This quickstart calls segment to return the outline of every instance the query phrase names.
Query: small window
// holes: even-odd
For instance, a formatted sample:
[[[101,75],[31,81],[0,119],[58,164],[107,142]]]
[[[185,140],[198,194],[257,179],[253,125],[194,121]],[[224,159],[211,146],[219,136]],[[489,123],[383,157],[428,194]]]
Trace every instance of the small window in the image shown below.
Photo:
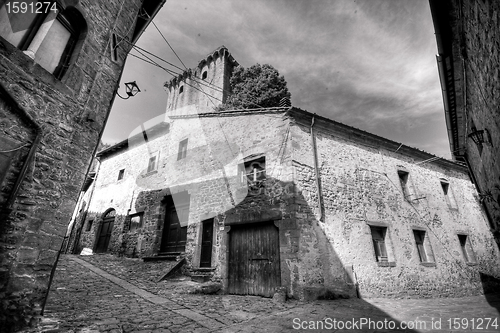
[[[434,263],[434,257],[429,241],[428,236],[427,236],[425,231],[421,230],[413,230],[415,240],[420,260],[423,263]]]
[[[204,71],[202,75],[202,79],[205,80],[207,77],[207,73],[208,75],[207,71]]]
[[[124,176],[124,173],[125,169],[121,169],[120,171],[119,169],[118,179],[116,180],[122,180]]]
[[[464,258],[467,263],[476,263],[476,258],[471,245],[469,236],[468,235],[462,234],[458,234],[458,237],[460,245]]]
[[[451,192],[450,186],[448,182],[446,180],[442,179],[441,180],[440,182],[443,193],[445,200],[449,208],[456,209],[458,209],[458,207]]]
[[[117,62],[118,58],[118,47],[117,38],[115,33],[112,33],[111,44],[111,58],[113,62]]]
[[[410,194],[409,189],[408,183],[409,173],[405,171],[401,170],[398,170],[398,174],[401,186],[405,199],[409,199]]]
[[[153,171],[156,170],[157,163],[157,156],[153,156],[149,158],[147,172],[148,173]]]
[[[179,94],[182,94],[184,89],[183,85],[182,87],[181,85],[179,89]]]
[[[261,157],[261,158],[245,162],[244,165],[244,172],[242,175],[242,181],[244,182],[245,180],[250,183],[254,183],[262,181],[266,179],[266,170],[265,157]]]
[[[135,213],[137,214],[130,215],[130,224],[129,229],[130,231],[134,231],[141,228],[142,227],[143,219],[143,212],[139,213]]]
[[[188,139],[185,139],[179,142],[179,144],[178,156],[177,160],[182,160],[180,159],[186,158],[187,154],[187,151]]]
[[[86,229],[87,233],[89,231],[91,231],[92,226],[94,221],[95,220],[91,219],[87,221]]]
[[[376,260],[378,262],[387,262],[388,258],[385,239],[386,238],[386,234],[387,228],[385,227],[378,227],[370,226],[372,237],[374,248]]]

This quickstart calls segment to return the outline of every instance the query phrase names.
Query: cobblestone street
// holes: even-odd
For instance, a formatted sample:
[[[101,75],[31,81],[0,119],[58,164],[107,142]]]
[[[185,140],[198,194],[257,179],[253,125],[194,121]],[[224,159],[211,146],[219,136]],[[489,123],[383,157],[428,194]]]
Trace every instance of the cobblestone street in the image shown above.
[[[106,254],[89,256],[64,255],[60,258],[43,319],[36,332],[111,332],[115,333],[130,332],[284,332],[303,331],[326,332],[351,332],[355,331],[370,332],[499,332],[500,328],[491,326],[487,330],[484,322],[481,329],[471,330],[473,317],[476,327],[478,318],[495,318],[499,321],[500,296],[479,296],[456,299],[354,299],[306,302],[290,300],[283,304],[274,302],[270,299],[251,296],[189,294],[197,284],[184,278],[157,282],[171,263],[161,262],[144,262],[138,259],[121,258]],[[367,326],[346,330],[346,323],[362,322],[363,318],[372,322],[371,327]],[[385,321],[395,321],[395,329],[375,327],[375,323]],[[411,325],[417,321],[420,326],[410,330],[396,329],[404,322]],[[454,322],[451,318],[460,318],[460,325]],[[333,320],[337,321],[334,328]]]

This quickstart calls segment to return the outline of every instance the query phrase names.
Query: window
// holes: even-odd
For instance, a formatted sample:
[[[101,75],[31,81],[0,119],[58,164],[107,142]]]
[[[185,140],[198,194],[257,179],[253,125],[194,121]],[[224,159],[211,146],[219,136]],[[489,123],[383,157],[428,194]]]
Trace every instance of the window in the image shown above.
[[[376,260],[378,262],[387,262],[388,260],[387,251],[385,241],[386,234],[387,228],[385,227],[380,227],[370,226],[372,237],[374,248]]]
[[[449,184],[445,179],[441,179],[440,182],[443,192],[446,202],[449,208],[454,209],[458,209],[458,207],[451,191]]]
[[[424,230],[413,230],[414,236],[416,243],[417,249],[421,263],[434,263],[434,256],[432,250],[430,246],[429,239]]]
[[[124,173],[125,169],[121,169],[120,171],[119,169],[118,179],[116,180],[122,180],[124,176]]]
[[[476,258],[471,246],[470,239],[467,234],[458,234],[458,237],[460,245],[464,258],[467,263],[476,263]]]
[[[178,155],[177,160],[182,160],[180,159],[186,158],[187,154],[187,151],[188,139],[185,139],[179,142],[179,144]]]
[[[262,181],[266,179],[265,161],[265,157],[261,157],[261,158],[245,162],[244,165],[244,172],[242,175],[242,180],[244,183],[245,179],[249,183],[254,183]]]
[[[207,71],[204,71],[202,75],[202,79],[205,80],[207,77]]]
[[[111,58],[113,62],[117,62],[118,58],[118,52],[117,48],[118,48],[117,38],[115,33],[112,33],[111,46]]]
[[[86,229],[87,233],[89,230],[90,232],[93,224],[93,221],[95,220],[91,219],[87,221]]]
[[[138,213],[130,215],[130,222],[129,229],[130,231],[134,231],[141,228],[142,226],[143,216],[143,212],[139,213]]]
[[[182,87],[181,85],[179,89],[179,94],[182,94],[184,89],[183,85]]]
[[[263,193],[265,184],[266,174],[266,170],[265,157],[261,157],[256,159],[248,160],[243,164],[239,166],[240,182],[247,190],[248,195],[254,196]]]
[[[38,1],[32,4],[36,7],[41,6],[40,13],[36,15],[36,8],[32,11],[29,3],[27,10],[23,10],[22,6],[16,9],[13,8],[15,2],[10,2],[4,5],[0,9],[0,36],[21,50],[42,67],[51,73],[59,79],[63,76],[69,66],[71,57],[77,43],[82,33],[86,28],[86,23],[81,14],[74,8],[63,9],[58,3],[51,1],[50,3]],[[27,12],[33,12],[33,14],[27,14]]]
[[[153,156],[149,158],[147,172],[148,173],[153,171],[156,170],[156,166],[157,164],[156,162],[157,156]]]
[[[398,174],[401,186],[405,199],[409,199],[410,194],[409,190],[408,181],[409,176],[409,172],[401,170],[398,170]]]

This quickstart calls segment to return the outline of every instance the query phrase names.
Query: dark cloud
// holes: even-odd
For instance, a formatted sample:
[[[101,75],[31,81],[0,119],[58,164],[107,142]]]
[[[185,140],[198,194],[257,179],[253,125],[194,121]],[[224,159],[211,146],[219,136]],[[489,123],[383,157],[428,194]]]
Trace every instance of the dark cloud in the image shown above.
[[[400,142],[406,143],[438,155],[450,157],[444,120],[442,100],[435,57],[436,45],[428,0],[308,0],[241,1],[223,0],[206,1],[198,0],[169,0],[156,18],[155,22],[186,65],[192,68],[206,54],[221,45],[226,45],[241,65],[248,67],[256,63],[269,63],[278,69],[288,82],[293,104],[301,108]],[[169,74],[135,59],[129,59],[123,80],[135,80],[147,90],[133,99],[115,104],[104,139],[109,141],[122,139],[142,121],[163,113],[165,109],[165,94],[162,89],[163,82],[172,78]],[[150,26],[141,39],[139,45],[173,63],[181,65],[154,27]]]

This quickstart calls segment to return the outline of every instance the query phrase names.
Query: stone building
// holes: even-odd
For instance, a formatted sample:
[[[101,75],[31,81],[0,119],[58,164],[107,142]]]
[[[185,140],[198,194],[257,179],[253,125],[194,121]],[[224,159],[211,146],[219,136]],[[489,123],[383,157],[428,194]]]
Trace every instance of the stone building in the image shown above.
[[[195,278],[205,277],[221,282],[226,293],[272,296],[277,287],[284,287],[289,297],[308,299],[343,295],[408,297],[459,296],[483,293],[498,287],[489,277],[498,277],[500,255],[488,227],[488,222],[465,166],[293,107],[244,110],[210,111],[202,89],[187,89],[214,84],[213,97],[223,100],[234,61],[226,48],[222,47],[200,62],[198,67],[167,83],[168,103],[165,119],[148,130],[139,130],[128,139],[97,154],[99,163],[93,184],[84,195],[85,205],[76,221],[75,230],[82,229],[79,239],[72,240],[79,250],[87,246],[97,252],[110,252],[145,258],[180,257],[186,259],[185,270]]]
[[[455,160],[466,162],[468,168],[488,216],[491,230],[500,248],[500,118],[498,106],[500,95],[500,26],[500,2],[492,0],[471,0],[467,1],[451,0],[430,0],[438,48],[438,62],[451,152]]]
[[[71,216],[118,87],[126,55],[164,1],[158,0],[89,1],[85,0],[31,1],[23,3],[0,0],[0,245],[0,332],[9,332],[35,323],[41,314],[68,221]]]

